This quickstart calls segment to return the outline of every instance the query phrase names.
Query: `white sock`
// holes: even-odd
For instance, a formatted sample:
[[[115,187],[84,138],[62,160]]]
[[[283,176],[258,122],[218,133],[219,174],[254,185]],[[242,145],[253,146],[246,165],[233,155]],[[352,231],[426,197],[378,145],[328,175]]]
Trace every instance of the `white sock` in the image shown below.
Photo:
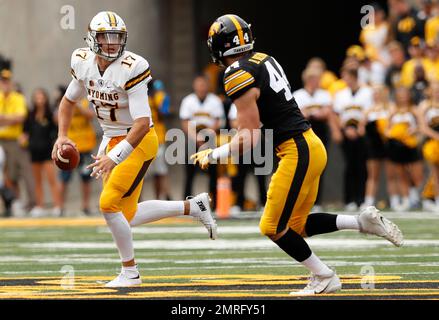
[[[435,198],[435,203],[438,207],[439,206],[439,196]]]
[[[359,224],[356,216],[346,215],[337,215],[336,221],[336,225],[339,231],[340,230],[347,230],[345,229],[354,230],[359,230]]]
[[[408,197],[402,197],[401,205],[401,209],[404,210],[408,210],[410,207],[410,198]]]
[[[364,203],[366,207],[367,206],[373,206],[375,202],[375,197],[371,196],[366,196],[365,199]]]
[[[131,266],[127,267],[123,266],[122,268],[122,272],[129,278],[135,278],[140,275],[139,274],[138,269],[136,264],[135,266]]]
[[[393,209],[397,208],[399,205],[399,196],[397,195],[391,195],[390,198],[390,207]]]
[[[318,275],[326,275],[331,274],[334,272],[326,265],[325,265],[313,252],[310,257],[300,263],[303,265],[313,273],[313,274]]]
[[[415,205],[419,202],[420,198],[418,189],[415,187],[411,187],[409,190],[409,195],[410,203],[411,205]]]
[[[150,201],[145,201],[138,204],[138,208],[136,213],[134,217],[129,224],[132,226],[136,226],[169,217],[178,216],[184,214],[184,201],[170,201],[152,200],[148,200]]]
[[[125,217],[120,211],[116,213],[105,213],[104,216],[107,224],[112,234],[114,240],[118,249],[121,260],[124,262],[134,259],[134,253],[132,235],[131,229],[129,224]]]

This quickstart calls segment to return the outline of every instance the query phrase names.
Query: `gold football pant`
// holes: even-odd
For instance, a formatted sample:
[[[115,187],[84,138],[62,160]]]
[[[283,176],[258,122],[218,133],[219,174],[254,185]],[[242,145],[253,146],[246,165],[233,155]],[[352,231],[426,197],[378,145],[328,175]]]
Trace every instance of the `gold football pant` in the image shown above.
[[[157,154],[158,148],[158,139],[154,129],[152,127],[140,143],[126,159],[115,167],[107,177],[104,177],[103,188],[100,198],[99,204],[101,212],[106,213],[122,212],[128,221],[131,221],[137,210],[137,206],[143,184],[144,177],[149,166]],[[125,136],[111,138],[107,148],[107,153],[119,142],[125,138]]]
[[[260,229],[262,233],[267,236],[273,236],[289,228],[301,235],[306,237],[305,230],[305,225],[310,211],[317,197],[320,176],[325,168],[327,160],[327,156],[325,148],[321,141],[313,131],[310,129],[300,135],[284,142],[276,148],[276,155],[280,159],[278,167],[272,178],[268,189],[266,206],[260,222]]]

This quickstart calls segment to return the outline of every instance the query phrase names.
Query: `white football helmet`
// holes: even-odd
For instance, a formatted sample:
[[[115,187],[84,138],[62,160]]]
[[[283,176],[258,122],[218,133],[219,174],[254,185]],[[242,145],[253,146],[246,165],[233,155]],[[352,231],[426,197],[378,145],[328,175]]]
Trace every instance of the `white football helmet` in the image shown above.
[[[91,21],[88,28],[87,36],[85,39],[90,49],[96,54],[107,60],[112,61],[120,57],[124,52],[127,39],[127,31],[126,26],[122,18],[115,13],[110,11],[101,11]],[[119,49],[113,53],[115,45],[119,45]]]

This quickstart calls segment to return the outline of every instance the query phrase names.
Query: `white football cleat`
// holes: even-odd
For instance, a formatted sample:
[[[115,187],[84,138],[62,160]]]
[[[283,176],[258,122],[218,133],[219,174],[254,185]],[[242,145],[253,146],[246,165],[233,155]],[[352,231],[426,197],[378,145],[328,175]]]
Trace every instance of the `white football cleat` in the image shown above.
[[[290,292],[290,295],[315,295],[319,294],[332,293],[337,291],[341,289],[342,285],[340,280],[334,270],[331,274],[327,275],[318,275],[312,274],[306,287],[300,291]]]
[[[123,272],[121,272],[116,278],[109,282],[105,284],[105,287],[130,287],[140,285],[142,282],[139,273],[138,276],[134,278],[130,278]]]
[[[202,222],[208,231],[210,239],[215,240],[217,237],[217,226],[216,222],[213,218],[210,206],[210,198],[208,193],[202,193],[194,197],[188,197],[187,199],[193,204],[193,208],[197,209],[189,214],[201,222]]]
[[[360,228],[360,232],[368,234],[376,235],[382,237],[386,239],[398,247],[402,246],[403,242],[403,235],[401,231],[396,224],[387,219],[383,217],[375,207],[369,206],[360,213],[358,220]]]

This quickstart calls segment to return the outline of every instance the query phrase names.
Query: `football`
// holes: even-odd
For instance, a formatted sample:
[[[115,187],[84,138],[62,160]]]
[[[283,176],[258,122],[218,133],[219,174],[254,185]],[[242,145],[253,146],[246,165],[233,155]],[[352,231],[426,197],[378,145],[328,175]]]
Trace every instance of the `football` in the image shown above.
[[[80,158],[79,152],[71,145],[69,144],[63,144],[61,150],[59,148],[57,154],[57,158],[55,161],[55,165],[62,170],[68,171],[72,170],[78,166]]]

